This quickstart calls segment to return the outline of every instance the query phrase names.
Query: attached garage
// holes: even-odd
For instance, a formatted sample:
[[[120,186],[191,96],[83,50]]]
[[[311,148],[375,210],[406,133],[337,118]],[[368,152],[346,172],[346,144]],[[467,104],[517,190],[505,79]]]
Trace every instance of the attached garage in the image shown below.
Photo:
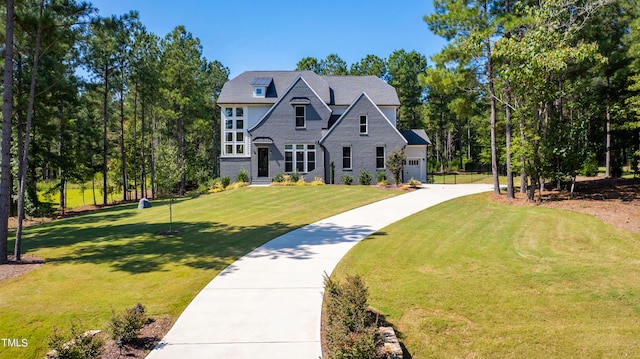
[[[427,146],[432,144],[424,130],[402,130],[399,132],[404,136],[408,143],[405,149],[406,160],[403,172],[403,181],[408,181],[413,178],[422,182],[427,183]]]

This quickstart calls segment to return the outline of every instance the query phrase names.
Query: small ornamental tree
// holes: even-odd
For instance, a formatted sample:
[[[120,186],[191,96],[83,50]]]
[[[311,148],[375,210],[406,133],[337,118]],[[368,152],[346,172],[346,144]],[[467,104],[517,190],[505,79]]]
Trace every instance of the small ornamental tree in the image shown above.
[[[172,222],[172,213],[173,191],[175,187],[182,175],[181,168],[178,163],[178,148],[174,144],[168,143],[160,143],[158,150],[158,162],[156,172],[156,179],[158,187],[162,194],[169,197],[170,223],[170,232],[173,233]]]
[[[401,182],[401,177],[404,165],[406,159],[406,155],[403,148],[402,150],[390,152],[385,163],[386,166],[393,175],[395,183],[398,186]]]

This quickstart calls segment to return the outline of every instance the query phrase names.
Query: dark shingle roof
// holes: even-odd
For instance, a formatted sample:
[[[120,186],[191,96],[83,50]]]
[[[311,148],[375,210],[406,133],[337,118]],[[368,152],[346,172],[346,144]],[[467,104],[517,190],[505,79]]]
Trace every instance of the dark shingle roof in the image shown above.
[[[323,77],[328,83],[331,88],[334,92],[334,99],[333,104],[338,105],[350,105],[364,90],[377,106],[399,106],[400,102],[394,88],[379,78],[374,76],[329,76]]]
[[[349,106],[365,90],[375,104],[379,106],[399,106],[400,102],[394,88],[375,76],[320,76],[311,71],[248,71],[239,75],[225,84],[218,99],[219,104],[274,104],[278,99],[298,77],[302,77],[324,102],[330,105]],[[253,86],[267,86],[266,96],[262,98],[253,98]]]
[[[407,141],[409,145],[432,145],[425,131],[421,129],[412,129],[410,130],[400,130],[401,133]]]
[[[329,103],[330,99],[329,85],[319,76],[311,71],[247,71],[225,83],[218,99],[218,104],[273,104],[277,101],[279,96],[285,93],[285,92],[298,77],[302,76],[324,102]],[[271,78],[272,80],[268,86],[265,98],[254,98],[252,81],[258,78]]]

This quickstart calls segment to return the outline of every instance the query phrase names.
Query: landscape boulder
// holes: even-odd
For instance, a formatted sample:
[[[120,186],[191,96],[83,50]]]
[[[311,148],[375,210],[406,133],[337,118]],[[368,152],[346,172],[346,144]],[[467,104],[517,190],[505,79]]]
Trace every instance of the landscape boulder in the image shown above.
[[[139,209],[151,208],[151,203],[147,198],[143,198],[139,201],[138,208]]]

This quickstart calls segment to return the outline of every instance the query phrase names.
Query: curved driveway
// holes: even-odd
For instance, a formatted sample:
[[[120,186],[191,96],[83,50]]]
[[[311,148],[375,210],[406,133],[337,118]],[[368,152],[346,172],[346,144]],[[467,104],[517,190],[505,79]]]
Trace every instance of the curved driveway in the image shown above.
[[[493,190],[491,185],[425,185],[422,189],[354,209],[303,227],[276,238],[239,259],[220,273],[193,299],[161,342],[147,357],[152,359],[169,358],[237,358],[304,358],[315,359],[321,357],[320,328],[324,273],[330,274],[344,255],[362,239],[388,225],[431,206],[457,197]]]

